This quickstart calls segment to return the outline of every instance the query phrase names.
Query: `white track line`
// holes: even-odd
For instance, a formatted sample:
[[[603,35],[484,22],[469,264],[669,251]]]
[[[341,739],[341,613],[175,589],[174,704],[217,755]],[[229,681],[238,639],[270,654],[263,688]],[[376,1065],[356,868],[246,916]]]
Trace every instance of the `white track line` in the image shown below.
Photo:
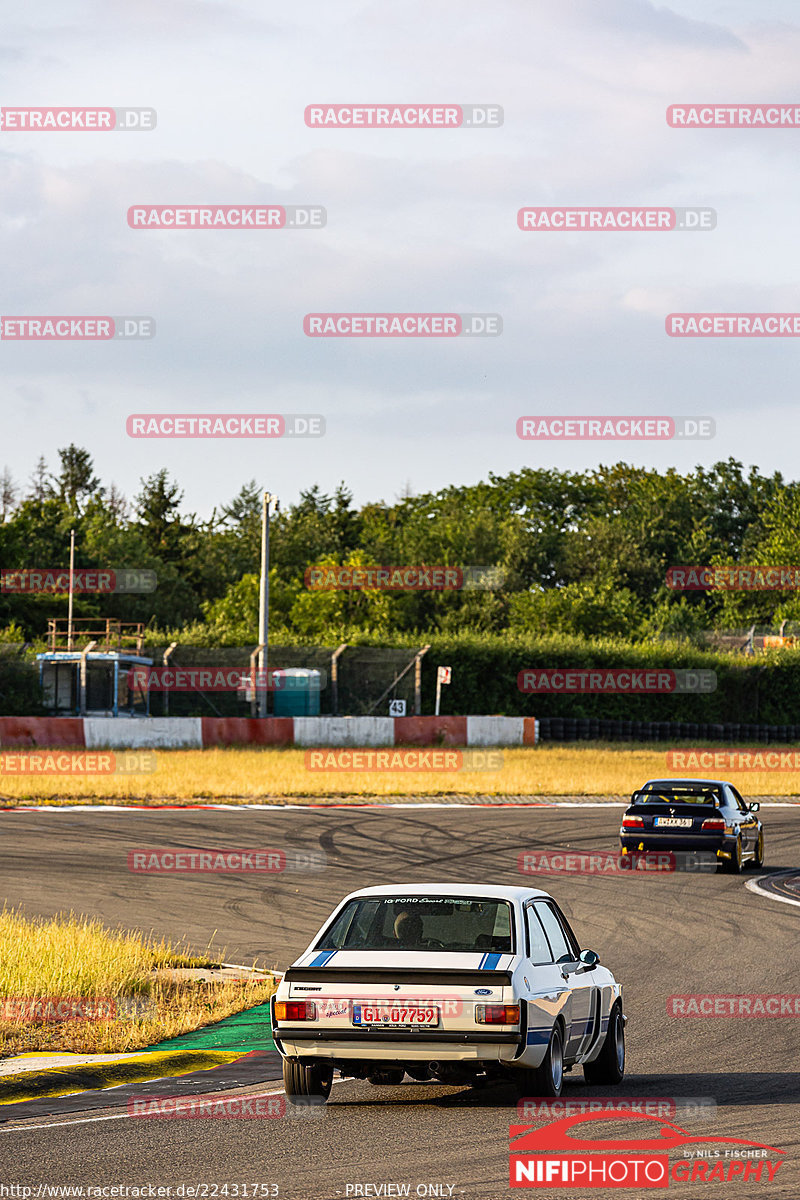
[[[465,809],[470,810],[511,808],[522,809],[550,809],[557,808],[602,809],[625,808],[629,805],[624,801],[566,801],[544,800],[525,803],[504,802],[466,803],[427,802],[423,803],[403,802],[378,802],[346,804],[262,804],[220,805],[157,807],[100,805],[56,805],[28,806],[7,810],[13,812],[60,813],[122,813],[168,815],[183,813],[208,811],[247,812],[252,810],[289,813],[373,809]],[[800,808],[800,801],[775,802],[763,801],[761,808]]]
[[[780,873],[769,877],[763,876],[753,879],[747,880],[745,885],[748,890],[771,900],[798,907],[800,907],[800,900],[793,899],[778,895],[759,886],[763,880],[767,878],[780,878],[784,875],[793,875],[798,872],[792,870]]]
[[[4,1129],[0,1128],[0,1134],[9,1134],[51,1128],[60,1128],[66,1126],[123,1119],[146,1120],[140,1116],[135,1116],[128,1112],[74,1120],[35,1124],[30,1126],[17,1126],[13,1128]],[[273,1091],[239,1097],[226,1094],[226,1099],[242,1099],[246,1100],[285,1094],[285,1088],[278,1088]],[[333,1079],[334,1085],[353,1081],[345,1078]],[[188,1102],[193,1100],[197,1103],[198,1097],[187,1096],[179,1098]],[[133,1085],[119,1085],[123,1086],[135,1086]],[[159,1097],[153,1097],[155,1101]],[[192,1119],[188,1117],[182,1119]]]

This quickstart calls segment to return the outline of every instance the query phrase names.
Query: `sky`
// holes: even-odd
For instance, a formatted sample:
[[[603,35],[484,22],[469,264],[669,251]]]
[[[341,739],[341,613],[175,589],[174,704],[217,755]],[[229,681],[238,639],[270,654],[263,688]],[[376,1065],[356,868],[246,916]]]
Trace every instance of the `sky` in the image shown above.
[[[532,466],[579,470],[619,460],[682,471],[730,457],[794,478],[800,421],[795,396],[797,338],[669,338],[664,321],[669,312],[800,312],[796,202],[800,178],[799,129],[672,129],[666,107],[682,103],[800,103],[800,18],[789,0],[602,0],[463,0],[277,5],[247,0],[41,0],[7,15],[0,39],[0,104],[12,107],[130,106],[156,109],[157,128],[144,132],[0,132],[0,242],[3,316],[147,315],[156,323],[154,338],[124,342],[0,341],[1,460],[24,487],[41,453],[55,470],[58,449],[73,442],[90,450],[102,480],[135,495],[142,477],[165,466],[184,488],[186,509],[206,516],[252,478],[289,504],[314,483],[330,492],[343,479],[360,503],[466,483]],[[704,442],[521,441],[515,431],[520,415],[712,416],[717,434]],[[326,435],[316,439],[133,439],[125,431],[132,413],[311,413],[325,416]],[[715,230],[687,232],[521,232],[516,221],[520,207],[549,206],[704,206],[718,214]],[[316,312],[501,314],[504,331],[492,338],[309,338],[302,318]],[[327,213],[325,228],[265,230],[130,229],[129,206],[170,204],[321,205]],[[504,110],[500,127],[441,129],[315,129],[303,123],[307,104],[495,104]]]

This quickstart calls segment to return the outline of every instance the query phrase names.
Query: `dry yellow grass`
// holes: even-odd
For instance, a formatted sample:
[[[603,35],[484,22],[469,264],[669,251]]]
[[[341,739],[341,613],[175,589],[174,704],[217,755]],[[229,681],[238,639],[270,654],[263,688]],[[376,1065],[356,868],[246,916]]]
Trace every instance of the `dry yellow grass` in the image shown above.
[[[501,768],[492,770],[423,770],[313,771],[306,768],[306,752],[298,748],[215,748],[204,750],[161,750],[153,752],[155,771],[129,775],[0,775],[0,804],[63,802],[267,802],[274,800],[409,796],[466,795],[627,795],[648,778],[673,775],[722,777],[731,779],[745,795],[800,795],[800,770],[737,771],[721,764],[712,768],[676,771],[667,766],[667,746],[588,743],[567,746],[546,744],[536,747],[504,748]]]
[[[170,1037],[196,1029],[266,1000],[274,989],[274,981],[205,983],[196,980],[161,978],[155,973],[164,967],[209,966],[210,959],[190,956],[168,943],[128,932],[106,930],[99,921],[68,914],[51,919],[27,919],[17,911],[4,909],[0,914],[0,1057],[35,1051],[93,1053],[121,1052],[143,1048]],[[80,1020],[54,1020],[60,1004],[62,1012],[83,1013]]]

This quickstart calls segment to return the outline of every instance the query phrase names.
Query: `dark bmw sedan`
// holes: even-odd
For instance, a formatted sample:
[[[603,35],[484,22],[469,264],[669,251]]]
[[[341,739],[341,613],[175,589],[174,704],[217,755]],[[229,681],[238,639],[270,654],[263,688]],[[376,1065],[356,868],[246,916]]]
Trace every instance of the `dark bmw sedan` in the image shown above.
[[[620,831],[622,855],[665,851],[680,852],[705,852],[716,857],[723,869],[738,873],[747,862],[759,867],[764,863],[764,834],[761,821],[757,815],[760,807],[758,803],[747,804],[733,785],[726,781],[706,780],[667,779],[649,781],[632,795],[631,803],[623,816]]]

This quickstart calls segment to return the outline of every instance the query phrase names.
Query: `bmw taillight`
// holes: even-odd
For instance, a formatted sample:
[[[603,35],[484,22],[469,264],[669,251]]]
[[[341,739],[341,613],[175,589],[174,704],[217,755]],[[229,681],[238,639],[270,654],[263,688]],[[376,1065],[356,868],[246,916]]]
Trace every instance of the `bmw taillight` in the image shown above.
[[[520,1019],[520,1004],[505,1005],[493,1004],[486,1005],[480,1004],[475,1006],[475,1017],[476,1023],[491,1024],[518,1024]]]
[[[622,819],[622,828],[644,828],[644,821],[643,817],[631,815],[624,815]]]
[[[719,817],[707,818],[702,822],[701,831],[717,831],[721,832],[725,830],[725,822],[723,818]]]
[[[275,1008],[275,1016],[277,1021],[305,1021],[317,1019],[316,1003],[310,999],[300,1001],[276,1001]]]

